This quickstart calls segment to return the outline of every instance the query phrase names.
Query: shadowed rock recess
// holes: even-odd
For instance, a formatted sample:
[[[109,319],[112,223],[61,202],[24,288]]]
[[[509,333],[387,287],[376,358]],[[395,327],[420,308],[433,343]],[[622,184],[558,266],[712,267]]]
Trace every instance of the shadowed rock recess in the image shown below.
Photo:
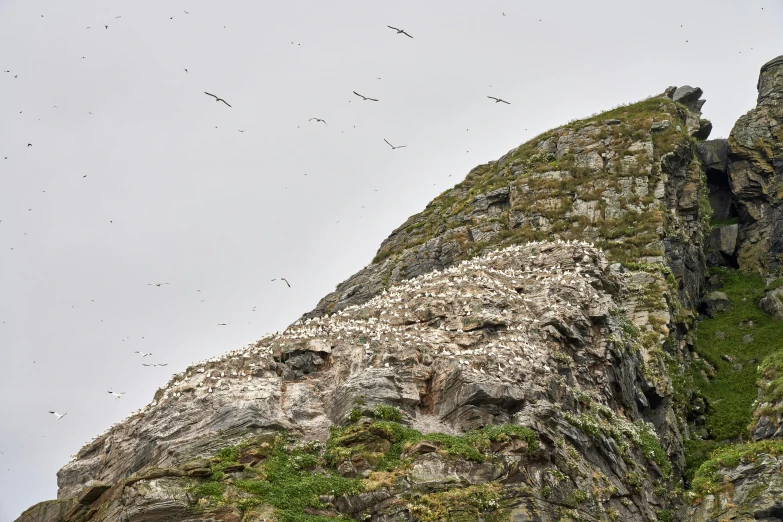
[[[735,291],[716,282],[735,273],[764,275],[767,287],[756,309],[776,329],[783,307],[775,280],[780,265],[783,56],[762,68],[758,107],[739,120],[728,140],[706,141],[712,124],[701,118],[702,90],[688,86],[668,88],[663,94],[548,131],[494,161],[474,168],[463,182],[439,196],[385,239],[372,263],[340,285],[286,331],[190,367],[173,377],[148,406],[89,442],[58,474],[58,499],[32,506],[17,522],[156,521],[289,522],[364,521],[565,521],[783,520],[782,482],[783,436],[783,349],[758,362],[758,400],[743,413],[754,423],[735,439],[717,440],[710,423],[722,404],[694,384],[696,377],[719,382],[724,370],[696,351],[699,328],[736,311]],[[694,446],[705,455],[695,462]]]

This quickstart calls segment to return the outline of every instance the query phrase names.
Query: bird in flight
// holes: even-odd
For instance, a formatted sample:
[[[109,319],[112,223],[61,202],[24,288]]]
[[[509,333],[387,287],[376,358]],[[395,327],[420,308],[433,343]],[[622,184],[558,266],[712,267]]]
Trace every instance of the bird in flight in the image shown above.
[[[153,354],[151,353],[147,353],[139,351],[135,351],[133,352],[139,354],[143,357],[144,357],[148,356]]]
[[[114,392],[110,390],[108,393],[113,395],[114,396],[118,399],[122,397],[126,392]]]
[[[392,149],[393,150],[399,148],[403,148],[407,146],[407,145],[398,146],[394,146],[384,138],[384,140]]]
[[[238,132],[243,133],[246,131],[244,130],[238,130]]]
[[[167,363],[159,363],[147,364],[143,363],[143,366],[152,367],[163,366],[167,366]]]
[[[29,143],[28,142],[27,147],[31,147],[32,145],[33,144]]]
[[[508,104],[510,104],[510,102],[508,102],[502,99],[490,96],[486,96],[489,98],[495,100],[495,103],[499,103],[500,102]]]
[[[322,122],[327,125],[328,125],[326,121],[320,118],[311,118],[307,121],[311,121],[315,120],[317,122]]]
[[[155,286],[160,287],[163,285],[167,285],[171,283],[165,282],[163,283],[151,283],[146,285],[149,286]]]
[[[221,326],[225,326],[231,324],[229,323],[219,323],[216,325]]]
[[[53,411],[49,411],[49,412],[57,417],[57,420],[59,420],[66,415],[67,415],[67,412],[63,414],[59,414],[59,413]]]
[[[358,96],[363,98],[363,101],[368,101],[366,100],[373,101],[379,101],[379,100],[363,96],[355,91],[353,91],[354,94]]]
[[[287,279],[281,277],[280,280],[284,281],[287,285],[288,287],[292,287],[291,286]],[[270,280],[272,281],[274,281],[279,280],[276,278],[274,279]]]
[[[105,29],[108,29],[108,25],[105,25]]]
[[[387,25],[387,27],[396,31],[398,35],[399,34],[403,34],[409,37],[409,38],[413,38],[412,36],[403,30]]]
[[[215,98],[216,102],[220,102],[221,101],[228,106],[231,107],[231,105],[227,103],[224,99],[220,98],[219,97],[209,93],[205,92],[205,94]]]
[[[187,73],[188,73],[188,69],[186,68],[184,69],[183,70]]]

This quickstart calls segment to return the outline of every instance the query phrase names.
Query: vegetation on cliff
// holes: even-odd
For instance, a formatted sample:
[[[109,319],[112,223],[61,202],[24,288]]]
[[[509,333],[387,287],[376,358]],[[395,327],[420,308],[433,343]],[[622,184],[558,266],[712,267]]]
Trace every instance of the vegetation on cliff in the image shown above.
[[[710,366],[695,361],[695,384],[707,400],[706,427],[709,438],[718,441],[749,437],[749,427],[753,418],[754,402],[758,396],[759,365],[769,356],[781,357],[781,340],[783,336],[783,321],[772,317],[757,307],[767,287],[761,276],[747,274],[737,270],[717,268],[713,272],[723,283],[720,291],[726,294],[729,303],[725,310],[715,312],[714,316],[698,322],[696,333],[696,350]],[[772,368],[776,359],[770,359],[768,366]]]

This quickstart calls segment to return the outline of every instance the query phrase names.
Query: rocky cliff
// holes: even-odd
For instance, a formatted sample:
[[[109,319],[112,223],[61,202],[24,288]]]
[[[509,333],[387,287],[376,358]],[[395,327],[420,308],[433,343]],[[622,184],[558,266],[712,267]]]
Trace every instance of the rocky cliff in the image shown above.
[[[80,450],[58,474],[58,500],[37,504],[17,519],[19,522],[268,521],[323,522],[334,519],[383,521],[716,520],[726,514],[779,521],[779,448],[774,441],[734,444],[737,433],[758,438],[779,437],[783,393],[781,360],[773,354],[757,365],[698,347],[699,339],[710,339],[712,320],[727,320],[742,311],[732,286],[735,273],[764,273],[770,279],[778,268],[783,57],[764,65],[759,83],[759,106],[740,120],[728,140],[706,141],[712,124],[701,118],[701,88],[672,86],[659,95],[543,133],[498,160],[472,169],[463,182],[439,196],[385,239],[373,261],[281,334],[189,367],[156,393],[154,401]],[[732,432],[719,423],[722,399],[713,399],[714,389],[731,370],[751,381],[757,415]],[[774,314],[783,311],[774,283],[765,281],[766,294],[749,305],[766,319],[749,320],[751,343],[778,332]],[[735,360],[724,370],[720,354]]]

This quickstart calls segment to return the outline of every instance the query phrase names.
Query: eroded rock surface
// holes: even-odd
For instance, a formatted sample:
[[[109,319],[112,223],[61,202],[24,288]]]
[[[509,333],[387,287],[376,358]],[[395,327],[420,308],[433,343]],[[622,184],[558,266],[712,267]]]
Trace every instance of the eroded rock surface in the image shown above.
[[[738,248],[738,259],[740,268],[749,272],[762,273],[777,273],[783,261],[783,153],[783,57],[779,57],[762,66],[758,87],[759,93],[757,107],[740,118],[735,125],[729,138],[728,170],[733,191],[737,200],[741,226],[739,231]]]
[[[605,249],[610,260],[667,264],[680,284],[680,298],[695,308],[702,289],[706,227],[703,221],[709,206],[701,168],[691,137],[700,127],[701,89],[687,86],[667,89],[665,94],[548,132],[510,151],[497,161],[475,167],[463,182],[432,201],[422,213],[410,217],[381,244],[373,263],[344,281],[304,318],[321,316],[368,300],[390,285],[444,267],[482,252],[525,241],[550,239],[586,239]]]
[[[58,473],[59,499],[81,498],[73,517],[89,514],[92,520],[241,520],[238,512],[227,507],[190,516],[198,506],[188,498],[188,487],[212,474],[203,462],[225,447],[270,432],[301,433],[306,440],[326,440],[331,426],[349,424],[353,410],[371,410],[375,405],[394,406],[405,415],[402,422],[419,431],[458,434],[486,426],[508,424],[528,427],[535,435],[535,452],[525,443],[506,445],[508,455],[482,463],[439,455],[422,446],[415,449],[405,488],[388,490],[377,521],[398,509],[395,520],[411,520],[411,509],[400,507],[400,495],[411,490],[426,492],[491,483],[513,495],[508,510],[541,509],[541,521],[561,518],[561,510],[586,510],[601,519],[607,512],[645,521],[672,501],[666,494],[674,478],[670,461],[678,462],[661,448],[655,426],[638,419],[671,417],[667,388],[661,361],[651,353],[659,343],[640,343],[640,332],[663,340],[648,312],[640,310],[634,282],[654,275],[644,272],[612,271],[602,252],[586,243],[544,242],[511,247],[409,280],[358,306],[352,306],[330,316],[296,322],[280,335],[269,336],[252,345],[187,369],[158,392],[153,403],[88,444]],[[243,470],[266,457],[257,450],[242,457],[246,463],[223,471]],[[623,328],[622,308],[629,311],[641,327]],[[663,437],[674,437],[665,424],[658,425]],[[373,467],[353,458],[351,467]],[[346,496],[342,504],[360,502]]]

